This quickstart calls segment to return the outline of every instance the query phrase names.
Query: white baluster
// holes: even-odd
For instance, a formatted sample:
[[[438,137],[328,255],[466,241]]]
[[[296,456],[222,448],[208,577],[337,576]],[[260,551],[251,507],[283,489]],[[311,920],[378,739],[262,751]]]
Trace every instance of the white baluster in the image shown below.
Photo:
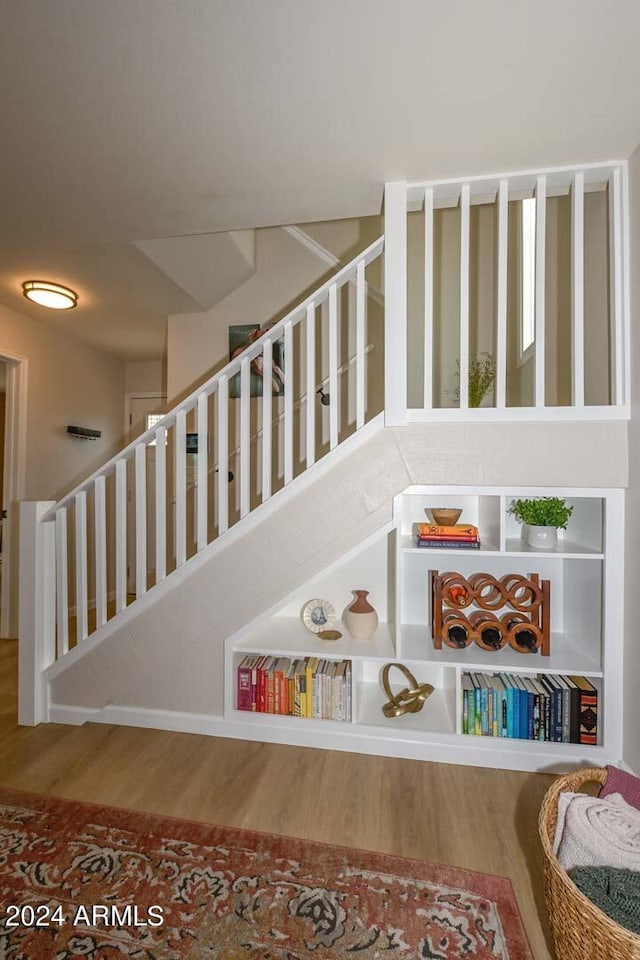
[[[407,417],[407,181],[386,183],[384,198],[385,230],[384,286],[385,296],[385,346],[384,350],[385,370],[385,425],[403,425]]]
[[[504,179],[500,181],[498,192],[498,269],[497,292],[497,337],[496,360],[496,408],[503,409],[506,405],[507,333],[507,283],[508,275],[507,271],[508,263],[508,193],[509,187],[508,180]]]
[[[433,263],[434,193],[433,188],[426,188],[424,204],[424,345],[424,376],[423,405],[426,410],[432,409],[433,405]]]
[[[584,173],[576,173],[573,182],[571,195],[572,203],[572,404],[575,408],[584,406]]]
[[[127,602],[127,464],[125,459],[119,459],[115,465],[115,497],[116,577],[115,589],[116,597],[116,610],[120,611],[126,608]]]
[[[228,528],[228,380],[226,375],[221,375],[218,385],[217,425],[218,443],[218,530],[219,535],[223,534]]]
[[[337,289],[334,282],[329,288],[329,389],[330,401],[329,410],[330,432],[330,449],[334,449],[338,443],[338,333],[337,310]]]
[[[316,329],[315,318],[315,303],[311,302],[307,307],[306,314],[306,467],[310,467],[315,461],[315,435],[316,413],[315,364]]]
[[[365,356],[366,340],[365,283],[365,263],[361,261],[357,264],[356,273],[356,429],[360,429],[364,424],[365,420],[366,402]]]
[[[262,395],[262,468],[261,473],[262,503],[271,497],[272,463],[272,363],[273,357],[272,353],[273,347],[271,339],[267,337],[264,342],[262,360],[263,372]]]
[[[77,641],[85,640],[88,635],[88,602],[87,571],[87,522],[86,491],[80,491],[75,496],[75,566]]]
[[[186,559],[186,414],[185,410],[181,410],[176,414],[175,429],[175,545],[176,567],[182,566]]]
[[[146,592],[147,584],[147,523],[146,470],[146,445],[141,443],[135,448],[135,516],[136,532],[135,536],[136,550],[136,598],[140,597]]]
[[[97,477],[94,482],[94,532],[95,564],[95,592],[96,614],[96,627],[99,628],[105,624],[107,619],[107,550],[106,527],[106,478],[102,475]]]
[[[293,334],[292,322],[288,320],[284,327],[284,481],[285,485],[291,482],[293,475],[293,393],[294,371]]]
[[[250,509],[250,391],[251,361],[245,357],[241,362],[240,436],[240,514],[241,518],[247,515]]]
[[[198,442],[197,465],[197,546],[198,552],[206,547],[208,539],[208,395],[204,391],[198,395],[197,407],[198,411]]]
[[[546,176],[538,176],[536,186],[536,246],[535,269],[535,407],[545,407],[545,382],[546,374],[545,351],[545,287],[546,283],[545,272],[546,218]]]
[[[625,382],[624,327],[623,292],[623,268],[624,260],[622,194],[622,170],[617,166],[612,172],[609,182],[610,292],[610,306],[612,338],[611,349],[611,373],[613,402],[617,405],[624,405],[626,393]]]
[[[460,269],[460,351],[459,374],[459,405],[461,410],[466,410],[469,405],[469,259],[470,233],[470,188],[468,184],[463,184],[461,190],[460,206],[461,214]]]
[[[57,654],[58,658],[66,654],[69,648],[68,611],[68,547],[67,514],[66,506],[56,510],[56,531],[55,535],[56,547],[56,600],[57,622]]]
[[[166,445],[167,433],[165,427],[158,427],[155,433],[156,444],[155,449],[155,526],[156,562],[155,580],[157,584],[166,577]]]

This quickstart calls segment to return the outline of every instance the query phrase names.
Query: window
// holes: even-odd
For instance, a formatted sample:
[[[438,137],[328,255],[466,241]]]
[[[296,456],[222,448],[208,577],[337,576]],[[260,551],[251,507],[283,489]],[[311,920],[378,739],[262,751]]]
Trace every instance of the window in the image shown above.
[[[162,413],[157,414],[151,413],[153,414],[146,414],[146,430],[152,429],[154,427],[164,418],[166,414]],[[153,440],[149,441],[148,446],[155,447],[156,445],[156,439],[155,436]],[[165,446],[166,444],[166,435],[165,437]]]
[[[534,342],[535,336],[535,251],[536,229],[536,198],[522,200],[521,219],[521,302],[520,325],[520,360],[526,359],[525,355]]]

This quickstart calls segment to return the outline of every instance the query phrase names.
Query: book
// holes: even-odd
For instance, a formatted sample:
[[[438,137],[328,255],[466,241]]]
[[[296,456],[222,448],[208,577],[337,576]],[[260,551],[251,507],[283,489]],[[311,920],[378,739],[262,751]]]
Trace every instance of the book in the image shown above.
[[[415,523],[415,528],[416,534],[420,537],[432,538],[447,537],[479,538],[479,533],[477,526],[468,524],[442,525],[423,523]]]
[[[482,713],[481,704],[481,691],[479,679],[477,673],[474,672],[470,674],[473,683],[474,705],[474,721],[473,728],[470,727],[470,731],[475,735],[481,735],[482,731],[481,726],[482,721],[481,718]]]
[[[578,689],[579,706],[578,711],[578,728],[579,744],[597,745],[598,723],[598,690],[587,678],[579,676],[570,677]]]
[[[556,675],[556,679],[561,688],[562,694],[562,737],[561,742],[570,743],[570,738],[569,734],[570,726],[571,700],[571,690],[565,677],[561,675]]]
[[[489,713],[489,708],[488,681],[485,673],[477,673],[480,688],[481,732],[483,736],[489,735],[489,724],[490,720]]]
[[[546,693],[547,701],[545,708],[545,740],[552,742],[560,742],[558,739],[558,705],[560,688],[556,683],[554,677],[547,675],[540,676],[540,682]],[[560,735],[561,733],[561,723],[560,725]]]
[[[308,657],[305,664],[306,682],[306,716],[309,718],[315,716],[313,709],[314,705],[314,674],[319,662],[318,658],[312,657]]]
[[[469,541],[460,539],[454,540],[437,540],[416,538],[415,544],[418,548],[437,549],[479,549],[481,545],[479,540]]]
[[[528,739],[528,716],[529,706],[528,691],[525,685],[522,677],[517,674],[513,676],[518,698],[518,715],[519,719],[516,737],[520,739]]]
[[[580,692],[572,677],[564,675],[564,679],[569,687],[570,693],[569,735],[569,743],[580,743],[579,736],[579,694]]]
[[[237,667],[237,710],[251,711],[251,679],[252,669],[258,659],[257,657],[245,656]]]
[[[473,731],[475,722],[475,709],[473,689],[473,684],[469,673],[463,673],[461,681],[462,691],[462,734],[468,734]]]
[[[491,677],[491,682],[494,689],[495,700],[494,713],[494,736],[507,737],[507,702],[506,695],[507,691],[504,679],[502,675],[498,674]]]

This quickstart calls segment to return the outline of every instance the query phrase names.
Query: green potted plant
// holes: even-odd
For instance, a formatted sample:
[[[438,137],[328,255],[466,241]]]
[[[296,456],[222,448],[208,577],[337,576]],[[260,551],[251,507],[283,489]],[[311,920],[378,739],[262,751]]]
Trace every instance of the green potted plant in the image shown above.
[[[530,499],[518,499],[512,502],[510,512],[513,516],[527,527],[527,541],[531,547],[542,549],[554,549],[557,545],[557,529],[566,529],[570,517],[573,511],[573,507],[568,505],[564,499],[556,497],[543,497]]]
[[[493,387],[496,377],[496,360],[494,355],[485,351],[469,357],[468,380],[468,404],[470,408],[477,408],[481,406],[485,397]],[[458,382],[454,392],[456,400],[460,400],[460,387]],[[460,380],[460,361],[456,360],[457,369],[456,374],[458,381]]]

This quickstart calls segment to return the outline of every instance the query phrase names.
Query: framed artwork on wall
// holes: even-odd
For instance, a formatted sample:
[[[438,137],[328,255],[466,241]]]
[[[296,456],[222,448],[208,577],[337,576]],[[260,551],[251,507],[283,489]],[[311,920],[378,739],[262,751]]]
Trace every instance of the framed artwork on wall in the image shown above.
[[[257,323],[229,326],[229,356],[230,360],[241,355],[246,349],[267,331]],[[272,396],[284,396],[284,353],[282,339],[272,343]],[[263,395],[263,362],[262,353],[251,361],[250,390],[250,396],[254,397]],[[241,390],[241,380],[239,372],[229,380],[229,398],[239,398]]]

